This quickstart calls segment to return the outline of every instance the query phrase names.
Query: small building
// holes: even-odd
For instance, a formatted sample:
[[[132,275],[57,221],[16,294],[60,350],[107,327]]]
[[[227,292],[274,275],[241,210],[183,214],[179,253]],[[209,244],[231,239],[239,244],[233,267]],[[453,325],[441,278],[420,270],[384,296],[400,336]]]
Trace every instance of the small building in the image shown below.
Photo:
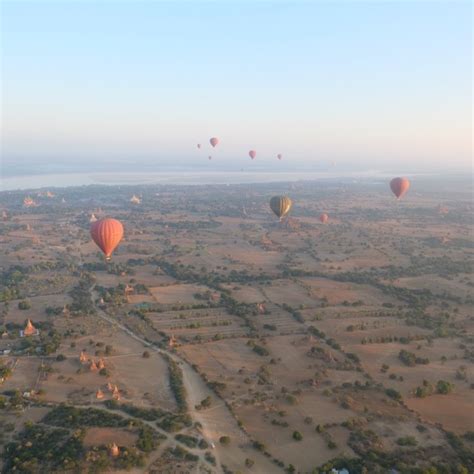
[[[28,319],[27,323],[24,329],[20,331],[20,337],[22,337],[39,336],[40,332],[39,331],[32,323],[30,319]]]
[[[110,447],[109,451],[111,456],[115,457],[119,456],[120,452],[119,448],[116,443],[113,443]]]
[[[175,335],[171,335],[171,338],[170,336],[168,344],[170,348],[172,348],[176,346],[177,345],[177,341],[174,336]]]
[[[104,395],[103,391],[99,388],[96,392],[96,399],[101,400],[99,399],[103,399],[105,395]]]
[[[29,196],[28,196],[24,198],[23,202],[23,206],[26,207],[36,207],[37,205],[35,201]]]

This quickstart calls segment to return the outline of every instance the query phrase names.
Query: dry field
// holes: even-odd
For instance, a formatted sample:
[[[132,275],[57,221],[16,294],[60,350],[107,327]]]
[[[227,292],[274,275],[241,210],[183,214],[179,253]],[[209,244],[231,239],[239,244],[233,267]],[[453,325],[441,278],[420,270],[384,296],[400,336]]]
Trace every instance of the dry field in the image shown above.
[[[123,403],[142,409],[160,408],[178,414],[183,392],[192,428],[180,425],[162,446],[147,454],[144,468],[134,466],[132,472],[223,472],[224,464],[231,472],[279,473],[292,467],[304,474],[337,457],[362,458],[369,472],[386,472],[375,461],[374,447],[405,459],[408,465],[428,468],[435,452],[454,463],[466,463],[461,451],[452,447],[445,436],[448,430],[460,436],[467,450],[473,446],[463,435],[474,428],[474,408],[474,287],[470,189],[454,186],[442,193],[430,178],[419,178],[418,187],[397,203],[380,180],[302,182],[231,186],[107,186],[91,191],[80,187],[63,190],[54,200],[38,196],[39,208],[24,209],[22,192],[0,193],[0,208],[8,211],[1,233],[0,331],[7,330],[0,347],[14,349],[0,360],[14,370],[0,386],[0,392],[40,390],[36,398],[26,400],[23,411],[0,410],[0,422],[14,420],[14,430],[4,438],[13,439],[28,419],[36,422],[57,403],[96,407],[113,398],[107,384],[117,385]],[[126,236],[107,266],[89,235],[89,217],[93,211],[98,217],[113,216],[123,222]],[[118,427],[88,426],[83,446],[136,444],[138,436]],[[184,461],[168,454],[177,432],[204,438],[216,447],[188,449],[198,460]],[[268,198],[288,193],[294,201],[291,217],[280,224],[268,209]],[[47,325],[40,337],[20,339],[14,327],[27,319]],[[449,382],[449,393],[416,398],[415,390],[424,384],[435,387],[439,381]],[[81,349],[93,360],[103,359],[107,370],[101,375],[78,360]],[[411,367],[403,363],[398,354],[404,349],[420,360]],[[135,208],[128,202],[133,193],[144,198]],[[330,214],[325,226],[317,219],[321,211]],[[356,442],[369,431],[375,442]],[[231,436],[229,447],[220,444],[220,436]],[[22,311],[17,304],[26,299],[32,307]],[[216,468],[205,457],[206,449],[215,457]],[[254,441],[263,442],[265,454],[252,446]],[[176,363],[176,374],[170,377],[170,359]],[[124,296],[125,284],[137,288]],[[104,398],[96,399],[97,389],[103,390]],[[57,312],[67,305],[76,311]],[[96,303],[103,288],[105,301]],[[448,212],[437,211],[440,204],[446,205]],[[209,399],[210,407],[199,405]]]
[[[84,439],[84,446],[107,446],[114,443],[122,447],[127,447],[131,446],[135,443],[137,438],[136,434],[130,432],[124,429],[112,428],[89,428],[86,432]]]

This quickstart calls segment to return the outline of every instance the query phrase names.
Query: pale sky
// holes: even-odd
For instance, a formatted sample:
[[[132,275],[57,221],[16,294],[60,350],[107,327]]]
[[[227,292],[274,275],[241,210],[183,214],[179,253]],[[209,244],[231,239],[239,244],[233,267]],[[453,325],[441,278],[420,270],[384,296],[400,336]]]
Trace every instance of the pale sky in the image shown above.
[[[2,0],[2,16],[2,157],[4,161],[60,160],[66,163],[79,161],[149,160],[161,164],[182,164],[207,159],[208,150],[198,153],[196,143],[208,148],[208,138],[215,135],[222,140],[215,159],[248,163],[248,149],[257,149],[257,160],[272,162],[277,152],[296,165],[324,160],[375,167],[470,167],[472,146],[472,8],[470,2],[419,2],[209,1],[41,1]]]

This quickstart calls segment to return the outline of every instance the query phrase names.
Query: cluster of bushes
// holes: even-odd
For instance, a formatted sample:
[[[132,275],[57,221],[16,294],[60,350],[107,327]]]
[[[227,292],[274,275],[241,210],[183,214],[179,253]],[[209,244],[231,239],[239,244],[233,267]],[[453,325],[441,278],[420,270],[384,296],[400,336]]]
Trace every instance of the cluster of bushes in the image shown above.
[[[142,422],[137,422],[140,423],[138,433],[138,439],[136,443],[137,448],[146,453],[150,453],[152,451],[157,448],[160,440],[166,439],[166,437],[160,434],[152,428]]]
[[[179,460],[191,462],[195,462],[199,460],[199,456],[193,454],[188,451],[180,446],[176,446],[175,448],[167,448],[166,453],[174,458]]]
[[[168,432],[176,432],[182,430],[183,428],[192,426],[192,421],[191,417],[187,414],[182,414],[184,413],[178,414],[169,413],[155,423],[160,428]]]
[[[305,321],[303,316],[301,312],[297,310],[286,304],[283,304],[282,306],[284,310],[285,310],[290,313],[295,320],[299,323],[304,324]]]
[[[201,401],[198,405],[195,406],[196,409],[199,410],[205,409],[210,407],[211,405],[212,400],[210,396],[208,396],[202,400]]]
[[[91,298],[90,291],[94,283],[94,279],[92,275],[86,273],[82,275],[78,283],[69,293],[73,301],[69,306],[70,310],[75,313],[90,314],[94,314],[95,312],[94,304]]]
[[[108,400],[103,403],[108,408],[114,410],[120,410],[136,418],[142,419],[148,421],[156,421],[170,413],[159,408],[147,408],[137,407],[131,404],[123,403],[119,403],[115,400]]]
[[[427,364],[430,362],[428,358],[424,358],[418,357],[413,353],[406,350],[401,350],[399,353],[399,359],[406,365],[412,367],[418,364]]]
[[[416,388],[414,392],[415,396],[419,398],[424,398],[434,393],[443,394],[448,394],[453,391],[455,386],[451,383],[447,381],[442,380],[438,380],[438,381],[435,387],[429,382],[426,380],[424,380],[422,385]]]
[[[256,353],[261,356],[267,356],[270,354],[268,350],[264,347],[256,344],[253,344],[253,346],[252,350]]]

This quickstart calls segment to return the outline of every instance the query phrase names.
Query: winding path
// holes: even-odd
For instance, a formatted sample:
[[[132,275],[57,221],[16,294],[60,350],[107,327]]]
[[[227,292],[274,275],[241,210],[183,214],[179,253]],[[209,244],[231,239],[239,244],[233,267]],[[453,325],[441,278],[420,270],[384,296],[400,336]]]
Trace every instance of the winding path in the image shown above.
[[[223,473],[222,464],[234,471],[241,471],[245,469],[245,459],[250,458],[256,461],[251,472],[265,474],[281,470],[261,453],[252,447],[250,438],[239,428],[236,421],[225,404],[207,385],[198,373],[193,369],[189,363],[176,354],[160,348],[141,337],[97,307],[96,306],[97,315],[101,318],[122,331],[151,350],[169,357],[178,364],[182,371],[184,386],[187,394],[188,412],[194,422],[200,423],[202,435],[208,443],[212,443],[216,446],[211,452],[216,459],[217,471]],[[195,408],[205,397],[210,397],[212,409],[197,411]],[[221,435],[230,436],[232,445],[225,447],[221,446],[218,441]],[[97,301],[98,296],[92,288],[91,297],[93,301]],[[206,467],[210,466],[205,460]]]

